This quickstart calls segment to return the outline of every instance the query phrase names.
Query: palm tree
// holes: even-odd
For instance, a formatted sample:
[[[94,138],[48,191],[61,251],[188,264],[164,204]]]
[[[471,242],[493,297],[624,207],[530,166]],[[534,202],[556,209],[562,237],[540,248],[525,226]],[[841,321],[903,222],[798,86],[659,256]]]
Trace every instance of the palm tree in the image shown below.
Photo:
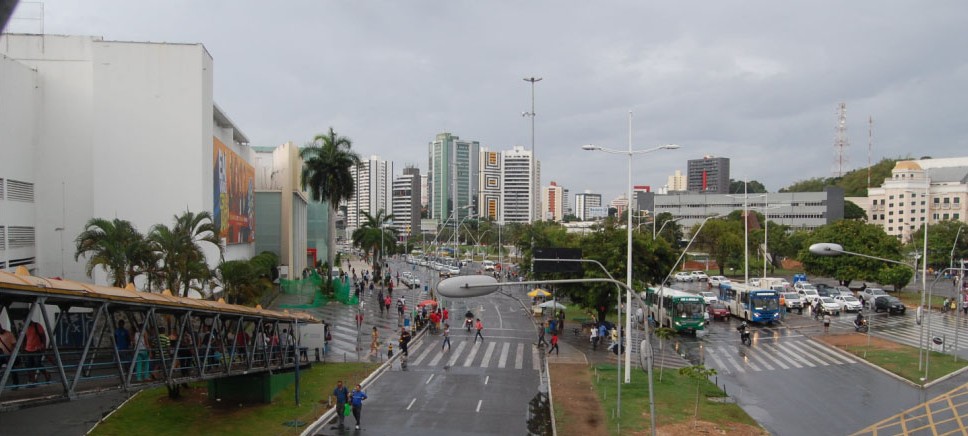
[[[106,271],[110,278],[112,286],[123,287],[133,278],[139,261],[139,254],[144,243],[144,238],[129,221],[117,219],[111,220],[99,218],[92,218],[86,224],[84,230],[76,239],[75,261],[79,259],[82,255],[87,258],[86,273],[88,277],[93,278],[93,272],[95,268],[100,267]]]
[[[351,140],[346,137],[338,136],[331,126],[327,135],[316,135],[312,142],[300,151],[300,156],[304,162],[301,175],[301,184],[303,189],[308,189],[313,200],[319,202],[324,201],[328,202],[328,224],[327,261],[328,266],[332,268],[334,264],[336,225],[336,208],[342,201],[349,200],[353,194],[355,189],[351,168],[360,163],[360,159],[357,154],[351,151]],[[326,277],[331,276],[327,272]]]
[[[374,275],[377,279],[383,277],[380,275],[384,248],[395,245],[397,238],[397,230],[386,226],[394,219],[394,214],[387,215],[384,209],[380,209],[375,215],[371,215],[365,211],[360,211],[366,221],[357,229],[352,233],[352,240],[353,244],[363,250],[365,254],[373,253],[372,258]]]
[[[187,296],[194,282],[200,287],[212,275],[208,267],[202,244],[206,242],[217,246],[221,258],[223,251],[210,213],[206,212],[195,213],[187,211],[181,215],[174,217],[175,222],[172,228],[162,224],[154,226],[148,237],[152,249],[162,261],[162,280],[166,288],[179,295]]]

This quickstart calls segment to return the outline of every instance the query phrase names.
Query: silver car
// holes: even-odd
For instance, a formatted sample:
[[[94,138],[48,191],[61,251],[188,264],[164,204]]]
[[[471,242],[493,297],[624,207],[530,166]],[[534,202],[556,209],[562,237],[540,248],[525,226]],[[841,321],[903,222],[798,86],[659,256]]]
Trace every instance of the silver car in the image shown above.
[[[834,300],[841,304],[842,307],[845,312],[859,312],[862,308],[862,303],[856,298],[851,295],[850,296],[844,295],[835,295]]]

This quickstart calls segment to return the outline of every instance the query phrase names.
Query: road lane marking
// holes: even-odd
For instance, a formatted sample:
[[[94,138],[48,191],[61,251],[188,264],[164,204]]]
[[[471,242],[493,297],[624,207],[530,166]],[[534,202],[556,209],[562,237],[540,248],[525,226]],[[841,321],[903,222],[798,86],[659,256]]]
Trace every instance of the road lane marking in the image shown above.
[[[505,368],[506,366],[508,355],[510,343],[505,342],[503,345],[501,354],[499,359],[498,368]]]
[[[488,384],[489,380],[489,376],[486,376],[484,383],[486,385]]]
[[[456,351],[454,353],[450,360],[446,363],[446,366],[450,366],[452,367],[455,363],[463,350],[466,344],[466,341],[464,341],[459,344]]]
[[[523,369],[524,349],[524,343],[519,343],[516,348],[515,365],[515,369]]]
[[[539,369],[539,357],[538,352],[539,352],[537,347],[533,346],[532,349],[532,369],[536,371],[540,370]]]
[[[479,400],[479,401],[477,405],[476,412],[479,413],[481,408],[482,400]]]
[[[777,358],[784,360],[793,366],[797,368],[802,368],[803,366],[797,361],[788,356],[774,343],[769,347],[773,352]]]
[[[431,374],[427,381],[426,380],[425,384],[429,384],[433,378],[434,378],[435,374]]]
[[[480,347],[476,342],[474,346],[473,346],[464,362],[463,366],[465,367],[469,367],[473,361],[476,356],[477,352],[479,351]]]
[[[829,360],[834,364],[844,364],[855,363],[848,359],[839,355],[838,353],[832,352],[824,347],[818,344],[814,343],[810,341],[805,341],[803,344],[806,349],[814,350],[818,356],[821,356]]]
[[[499,306],[495,305],[495,311],[497,314],[499,318],[499,328],[503,328],[503,318],[501,315],[500,311]]]
[[[429,363],[428,366],[432,366],[430,367],[436,366],[443,356],[445,355],[443,351],[442,351],[436,355]],[[449,348],[448,352],[453,352]]]
[[[722,360],[719,359],[715,350],[710,349],[710,351],[706,355],[711,358],[715,361],[719,369],[727,374],[731,374],[731,372]]]
[[[406,410],[410,410],[413,404],[415,403],[416,399],[417,398],[413,398],[407,407]]]
[[[789,369],[789,367],[781,361],[775,357],[771,351],[763,351],[759,353],[761,358],[766,358],[770,360],[779,367],[783,369]],[[762,350],[768,350],[768,347],[762,347]]]
[[[414,360],[415,361],[411,364],[415,366],[420,364],[434,348],[435,347],[426,347],[426,350],[423,351],[418,358]]]
[[[486,351],[484,355],[480,366],[483,368],[487,368],[489,364],[491,358],[496,345],[496,342],[490,342]]]

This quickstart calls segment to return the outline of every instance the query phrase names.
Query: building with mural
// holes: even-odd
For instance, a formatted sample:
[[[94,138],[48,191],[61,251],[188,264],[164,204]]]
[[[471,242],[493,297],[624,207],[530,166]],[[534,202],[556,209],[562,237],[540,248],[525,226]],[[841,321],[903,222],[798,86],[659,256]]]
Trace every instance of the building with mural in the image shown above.
[[[75,263],[73,241],[91,218],[126,219],[144,234],[155,224],[172,224],[174,217],[187,211],[212,213],[225,245],[224,260],[245,259],[254,255],[255,222],[255,177],[249,139],[214,101],[213,58],[202,44],[188,44],[110,41],[91,36],[3,34],[0,38],[0,115],[0,137],[4,138],[5,159],[0,164],[0,178],[19,188],[16,208],[1,204],[0,226],[17,230],[15,257],[35,274],[87,281],[83,257]],[[0,259],[10,258],[10,232],[5,229]],[[220,260],[216,247],[205,247],[210,268]],[[102,272],[96,275],[95,282],[106,283]]]

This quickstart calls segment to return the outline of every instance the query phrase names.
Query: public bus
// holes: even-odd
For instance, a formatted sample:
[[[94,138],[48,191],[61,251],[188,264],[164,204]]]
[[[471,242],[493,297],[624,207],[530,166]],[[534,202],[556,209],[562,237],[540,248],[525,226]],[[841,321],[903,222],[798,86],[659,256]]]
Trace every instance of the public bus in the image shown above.
[[[738,283],[720,284],[720,301],[724,302],[732,315],[747,321],[761,323],[771,323],[780,319],[779,292],[771,289],[762,289]]]
[[[696,333],[704,329],[705,324],[704,311],[704,298],[698,295],[666,287],[661,288],[661,296],[658,289],[649,287],[644,293],[643,301],[648,305],[649,312],[660,326],[671,328],[677,332],[689,332]]]

